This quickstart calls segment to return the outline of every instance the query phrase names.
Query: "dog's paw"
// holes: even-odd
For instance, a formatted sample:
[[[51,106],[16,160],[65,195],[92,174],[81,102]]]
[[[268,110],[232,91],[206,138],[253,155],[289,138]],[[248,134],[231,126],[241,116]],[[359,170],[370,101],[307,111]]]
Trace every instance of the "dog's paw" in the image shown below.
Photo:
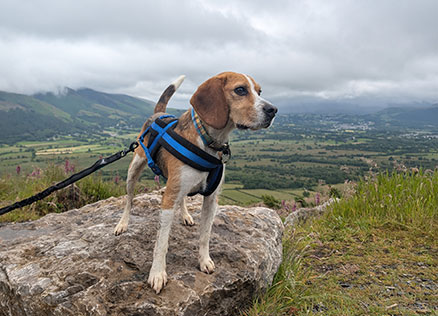
[[[125,223],[119,222],[114,230],[114,235],[116,235],[116,236],[121,234],[127,230],[128,224],[129,223]]]
[[[167,282],[167,275],[166,271],[155,272],[151,271],[150,272],[148,280],[148,283],[151,287],[156,293],[157,294],[161,293],[160,292],[166,284]]]
[[[195,223],[191,215],[187,213],[188,214],[182,215],[182,221],[184,225],[189,226],[193,226]]]
[[[208,258],[202,259],[200,261],[200,269],[201,271],[206,273],[209,274],[213,273],[215,269],[215,265],[214,263],[210,257],[206,257]]]

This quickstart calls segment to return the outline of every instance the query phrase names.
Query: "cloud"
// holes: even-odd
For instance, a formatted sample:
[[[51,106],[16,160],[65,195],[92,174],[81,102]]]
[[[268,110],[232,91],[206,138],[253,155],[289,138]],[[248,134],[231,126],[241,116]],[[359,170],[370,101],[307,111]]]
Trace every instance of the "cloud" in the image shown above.
[[[74,88],[87,87],[112,92],[121,92],[156,100],[166,85],[182,73],[188,77],[173,102],[185,103],[200,83],[216,73],[231,70],[250,74],[262,84],[265,98],[285,99],[303,96],[336,99],[363,97],[380,97],[411,100],[438,100],[438,35],[435,14],[438,10],[438,2],[423,0],[414,2],[407,0],[370,1],[362,2],[344,0],[332,1],[210,1],[206,0],[178,1],[88,1],[19,1],[3,0],[0,8],[0,90],[24,93],[44,91],[56,91],[65,86]]]

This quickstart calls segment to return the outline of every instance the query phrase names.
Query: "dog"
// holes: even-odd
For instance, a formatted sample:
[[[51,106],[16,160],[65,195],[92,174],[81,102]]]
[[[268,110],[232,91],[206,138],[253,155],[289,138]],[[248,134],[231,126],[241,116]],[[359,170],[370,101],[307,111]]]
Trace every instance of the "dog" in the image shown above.
[[[261,97],[261,87],[248,75],[231,72],[224,72],[213,77],[201,84],[191,98],[190,102],[209,136],[215,143],[207,147],[192,120],[192,113],[190,109],[181,115],[174,131],[209,154],[221,160],[222,153],[216,147],[228,143],[230,133],[234,128],[256,130],[271,127],[278,109]],[[153,261],[148,280],[149,285],[158,294],[167,283],[166,262],[169,235],[175,212],[180,209],[183,224],[190,226],[195,225],[192,216],[188,213],[185,201],[185,197],[206,187],[208,173],[197,170],[184,163],[163,148],[159,148],[157,163],[164,175],[168,179],[161,203],[160,226],[153,254]],[[223,180],[223,176],[221,182],[212,194],[204,196],[201,214],[199,250],[199,264],[200,270],[209,274],[214,272],[215,265],[209,254],[209,242],[211,230],[217,208],[219,191]],[[147,162],[147,158],[143,149],[140,145],[135,151],[129,167],[127,178],[127,199],[123,214],[114,231],[115,236],[127,230],[130,212],[132,205],[134,186]],[[165,112],[168,101],[184,80],[185,76],[180,76],[162,94],[154,110],[154,115],[145,122],[139,136],[143,134],[153,121]]]

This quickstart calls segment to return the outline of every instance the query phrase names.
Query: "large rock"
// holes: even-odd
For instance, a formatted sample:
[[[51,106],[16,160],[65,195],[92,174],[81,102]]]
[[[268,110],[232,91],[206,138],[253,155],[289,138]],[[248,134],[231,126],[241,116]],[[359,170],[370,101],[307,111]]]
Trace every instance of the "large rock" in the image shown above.
[[[283,228],[282,222],[274,211],[263,207],[245,208],[233,206],[220,207],[212,229],[211,244],[211,256],[216,264],[216,271],[210,275],[200,272],[198,265],[198,233],[201,198],[190,199],[188,207],[197,223],[194,227],[183,226],[177,215],[172,229],[167,260],[168,284],[158,296],[150,289],[147,282],[158,225],[158,213],[161,194],[155,193],[137,196],[134,200],[134,206],[128,231],[117,237],[113,235],[113,230],[120,217],[125,198],[112,198],[60,214],[50,214],[34,222],[3,225],[0,230],[0,315],[173,315],[235,315],[250,304],[255,294],[268,288],[282,259],[281,239]]]

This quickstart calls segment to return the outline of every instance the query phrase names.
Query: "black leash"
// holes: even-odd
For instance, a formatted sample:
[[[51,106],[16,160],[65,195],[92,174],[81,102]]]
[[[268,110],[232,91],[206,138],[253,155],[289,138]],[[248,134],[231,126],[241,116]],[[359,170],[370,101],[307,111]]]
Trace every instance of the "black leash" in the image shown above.
[[[126,156],[130,152],[135,150],[139,145],[137,141],[130,144],[129,148],[125,149],[108,157],[100,159],[90,167],[81,171],[58,183],[33,196],[8,206],[0,209],[0,215],[5,214],[15,209],[23,207],[31,204],[46,197],[52,193],[65,187],[83,178],[107,165],[112,163]]]

